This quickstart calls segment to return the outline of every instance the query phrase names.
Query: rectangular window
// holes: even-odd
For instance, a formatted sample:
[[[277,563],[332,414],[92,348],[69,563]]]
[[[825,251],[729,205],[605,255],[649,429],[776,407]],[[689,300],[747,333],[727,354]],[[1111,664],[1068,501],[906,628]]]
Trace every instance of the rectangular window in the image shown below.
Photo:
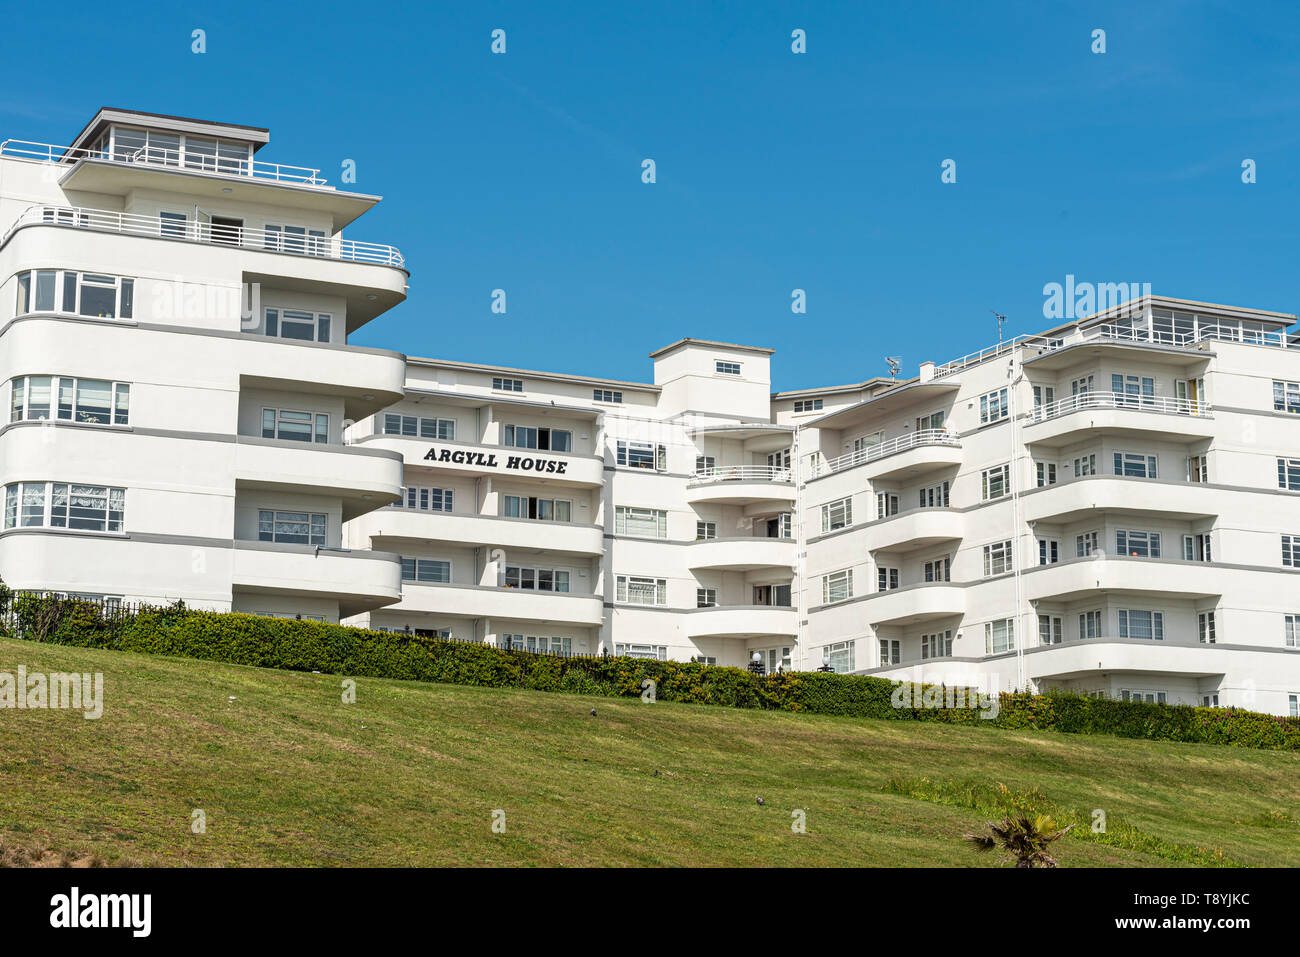
[[[449,583],[451,579],[451,565],[450,561],[406,557],[402,557],[402,580],[406,582],[427,583]]]
[[[1063,640],[1063,619],[1058,616],[1041,614],[1038,616],[1040,644],[1044,645],[1061,644]]]
[[[133,318],[134,279],[108,275],[49,270],[18,273],[17,279],[18,299],[16,314],[21,315],[31,311],[50,312],[55,311],[97,318]],[[35,299],[31,295],[31,289],[36,289]],[[56,293],[61,290],[61,294],[56,301]]]
[[[706,588],[702,587],[697,589],[697,608],[717,607],[717,590],[713,588]]]
[[[821,506],[822,531],[825,532],[847,527],[852,524],[852,498],[843,498]]]
[[[264,334],[269,337],[300,341],[319,342],[330,342],[331,317],[329,314],[277,308],[266,308]]]
[[[297,225],[277,224],[269,224],[264,227],[263,244],[265,249],[300,254],[321,256],[326,254],[326,236],[324,231]]]
[[[1035,410],[1040,410],[1045,406],[1050,405],[1055,402],[1055,390],[1053,386],[1039,385],[1032,385],[1033,402]]]
[[[1076,536],[1076,557],[1087,557],[1095,554],[1099,552],[1099,533],[1096,531],[1091,531]]]
[[[159,216],[160,235],[173,238],[183,238],[186,234],[186,227],[187,219],[186,214],[169,211],[160,211]]]
[[[984,573],[985,577],[1002,574],[1013,570],[1012,542],[1008,540],[983,546]]]
[[[1102,611],[1094,610],[1079,615],[1079,639],[1092,639],[1101,637],[1103,633],[1102,624]]]
[[[1289,535],[1285,534],[1281,536],[1282,552],[1282,564],[1286,567],[1300,568],[1300,535]]]
[[[1196,483],[1208,483],[1208,455],[1189,456],[1188,461],[1187,477],[1189,482]]]
[[[885,666],[897,665],[901,663],[901,644],[900,640],[894,639],[879,639],[880,665]]]
[[[945,556],[936,559],[924,562],[923,567],[923,578],[926,583],[943,582],[950,581],[951,556]]]
[[[428,418],[394,413],[385,413],[383,421],[383,434],[449,441],[454,441],[456,437],[456,420],[432,417]]]
[[[1139,558],[1161,558],[1161,538],[1160,533],[1141,530],[1128,530],[1118,529],[1116,533],[1116,555]]]
[[[1284,641],[1285,647],[1292,648],[1300,648],[1300,613],[1295,614],[1288,614],[1284,616]]]
[[[852,570],[846,569],[823,576],[823,604],[829,604],[849,599],[853,596],[852,583]]]
[[[1121,609],[1118,611],[1119,637],[1125,638],[1163,640],[1163,613],[1154,611]]]
[[[940,410],[923,416],[917,417],[915,423],[917,432],[934,431],[938,431],[943,429],[946,415],[944,411]]]
[[[706,521],[697,521],[697,530],[696,541],[715,539],[717,538],[717,526],[716,522]]]
[[[265,438],[321,444],[328,442],[328,414],[265,408],[262,411],[262,437]]]
[[[1060,559],[1060,544],[1058,540],[1042,538],[1038,539],[1039,557],[1039,566],[1057,563]]]
[[[1273,407],[1275,411],[1282,411],[1294,414],[1300,414],[1300,382],[1283,381],[1273,380]]]
[[[530,427],[511,425],[505,425],[503,432],[503,446],[510,447],[565,452],[572,451],[572,431],[540,427]]]
[[[1155,387],[1153,378],[1131,375],[1111,374],[1111,381],[1112,392],[1121,405],[1130,405],[1134,406],[1153,403]]]
[[[401,489],[402,497],[399,502],[394,503],[394,507],[429,511],[452,512],[454,503],[454,490],[441,488],[408,486]]]
[[[495,391],[502,391],[519,393],[523,391],[523,381],[518,379],[501,377],[494,377],[492,380],[492,389]]]
[[[1277,458],[1278,487],[1285,490],[1294,491],[1300,491],[1300,459],[1294,458]]]
[[[604,389],[593,389],[593,401],[608,403],[614,403],[621,404],[623,401],[623,393],[619,391]]]
[[[1210,533],[1200,533],[1196,534],[1183,536],[1183,558],[1187,561],[1213,562],[1212,556],[1211,537]]]
[[[895,568],[877,567],[878,586],[877,591],[885,591],[899,588],[899,569]]]
[[[1216,644],[1215,612],[1211,611],[1198,613],[1198,642],[1204,644]]]
[[[1057,480],[1057,467],[1055,462],[1047,462],[1039,461],[1035,463],[1037,484],[1038,488],[1056,484]]]
[[[1134,453],[1115,452],[1113,457],[1114,461],[1114,474],[1118,476],[1146,478],[1153,479],[1157,478],[1157,456]]]
[[[570,522],[572,514],[572,504],[569,500],[547,499],[531,496],[503,495],[503,513],[504,517],[526,519],[540,521],[551,521]]]
[[[1096,454],[1091,454],[1080,457],[1076,457],[1073,461],[1074,469],[1074,476],[1077,478],[1097,474]]]
[[[667,646],[658,646],[642,644],[616,644],[615,649],[616,655],[640,659],[659,660],[667,660]]]
[[[826,663],[835,673],[852,673],[855,669],[855,641],[845,641],[831,644],[825,647],[823,652]]]
[[[980,424],[986,424],[1006,418],[1008,414],[1008,391],[1006,387],[980,396]]]
[[[1010,480],[1009,463],[985,470],[981,473],[982,481],[982,499],[986,501],[998,498],[1007,495],[1010,490]]]
[[[794,413],[800,413],[824,410],[824,399],[808,399],[806,400],[795,400],[794,405]]]
[[[985,623],[986,654],[1001,654],[1015,649],[1014,619],[1005,619]]]
[[[667,537],[667,512],[663,510],[625,506],[615,506],[615,535],[663,539]]]
[[[650,443],[618,440],[616,446],[617,454],[616,461],[617,465],[631,468],[662,471],[666,470],[666,446]]]
[[[1144,703],[1158,703],[1163,704],[1167,703],[1167,693],[1162,691],[1142,691],[1136,690],[1124,689],[1120,691],[1120,699],[1125,702]]]
[[[561,593],[568,593],[570,589],[570,574],[567,570],[511,566],[507,566],[504,584],[508,588],[549,591]]]
[[[899,510],[899,495],[891,493],[877,493],[877,518],[882,519],[897,514]]]
[[[666,579],[649,577],[620,575],[616,577],[616,601],[629,604],[666,606]]]
[[[952,656],[953,640],[953,634],[950,629],[940,633],[926,634],[921,635],[921,659],[948,657]]]
[[[741,369],[740,363],[736,362],[720,360],[715,360],[715,372],[720,374],[733,375],[740,375]]]
[[[322,546],[326,544],[326,515],[319,513],[309,513],[263,510],[259,512],[259,541]]]
[[[937,508],[949,506],[949,482],[946,481],[938,485],[924,487],[919,490],[919,508]]]

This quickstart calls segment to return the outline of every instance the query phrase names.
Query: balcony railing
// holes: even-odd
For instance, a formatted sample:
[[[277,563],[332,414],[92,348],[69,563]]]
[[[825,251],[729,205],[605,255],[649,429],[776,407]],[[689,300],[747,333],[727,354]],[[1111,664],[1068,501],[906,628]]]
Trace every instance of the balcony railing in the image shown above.
[[[1294,342],[1289,343],[1285,332],[1245,327],[1240,322],[1203,323],[1198,322],[1194,330],[1179,331],[1167,328],[1149,328],[1145,325],[1105,323],[1083,330],[1079,339],[1044,341],[1047,352],[1070,345],[1097,340],[1146,344],[1179,348],[1190,348],[1203,341],[1224,341],[1283,348],[1294,347]]]
[[[788,483],[793,481],[793,474],[791,468],[767,466],[753,466],[738,465],[734,466],[713,466],[697,469],[694,474],[695,483],[734,481]]]
[[[960,441],[946,429],[927,429],[914,432],[831,459],[814,464],[811,478],[829,474],[878,460],[897,453],[921,446],[937,446],[960,447]]]
[[[1210,404],[1197,400],[1128,393],[1104,392],[1083,392],[1036,407],[1032,413],[1032,422],[1041,422],[1080,411],[1117,409],[1201,417],[1210,417],[1212,410]]]
[[[198,222],[189,219],[174,221],[151,216],[87,208],[52,206],[33,206],[26,209],[0,239],[0,247],[21,227],[33,225],[52,225],[133,235],[200,242],[209,244],[346,261],[404,267],[404,258],[396,248],[388,245],[360,242],[330,236],[299,233],[287,234],[283,229],[259,229]]]
[[[111,154],[104,150],[93,150],[11,139],[0,142],[0,154],[56,163],[70,163],[80,160],[96,160],[125,165],[138,165],[180,169],[304,185],[321,186],[327,182],[318,169],[262,162],[251,158],[210,155],[146,146],[138,149]]]

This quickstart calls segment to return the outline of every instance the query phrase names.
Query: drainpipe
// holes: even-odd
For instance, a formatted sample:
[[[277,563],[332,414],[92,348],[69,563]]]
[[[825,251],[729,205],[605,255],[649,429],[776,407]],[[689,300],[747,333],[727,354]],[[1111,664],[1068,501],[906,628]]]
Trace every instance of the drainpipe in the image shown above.
[[[1016,690],[1026,690],[1026,673],[1024,657],[1024,648],[1031,632],[1023,627],[1024,621],[1022,571],[1026,550],[1032,555],[1032,549],[1025,550],[1021,518],[1020,487],[1020,461],[1022,457],[1021,428],[1017,408],[1017,388],[1023,380],[1023,370],[1017,363],[1017,350],[1013,347],[1008,363],[1008,411],[1011,428],[1011,456],[1009,474],[1012,502],[1012,557],[1015,592],[1014,634],[1017,675]]]

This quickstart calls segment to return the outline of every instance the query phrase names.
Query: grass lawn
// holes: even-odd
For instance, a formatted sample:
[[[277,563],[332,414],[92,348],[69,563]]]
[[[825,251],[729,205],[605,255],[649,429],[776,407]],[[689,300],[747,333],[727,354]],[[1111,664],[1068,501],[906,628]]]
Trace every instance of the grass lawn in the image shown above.
[[[832,866],[1007,865],[966,845],[962,838],[997,814],[998,786],[1080,825],[1053,847],[1062,865],[1300,865],[1300,753],[800,715],[359,678],[356,704],[341,703],[341,678],[0,640],[0,670],[103,672],[104,717],[86,721],[79,712],[0,710],[0,850],[37,858],[58,855],[149,865],[644,865]],[[1107,834],[1095,835],[1088,825],[1094,808],[1106,811]],[[192,810],[206,812],[206,834],[191,833]],[[505,811],[505,834],[492,833],[493,810]],[[807,833],[790,828],[795,809],[806,812]]]

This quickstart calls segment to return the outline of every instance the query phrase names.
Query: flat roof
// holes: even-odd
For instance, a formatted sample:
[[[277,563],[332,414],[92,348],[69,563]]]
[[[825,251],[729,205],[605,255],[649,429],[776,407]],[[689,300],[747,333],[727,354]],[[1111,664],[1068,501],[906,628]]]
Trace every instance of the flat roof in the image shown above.
[[[101,107],[73,140],[69,148],[81,148],[85,142],[92,141],[105,126],[118,122],[200,133],[218,134],[223,130],[241,132],[240,139],[255,143],[254,152],[269,141],[269,129],[261,127],[113,107]],[[161,123],[152,123],[149,121],[164,121]]]
[[[879,376],[857,383],[815,388],[809,388],[776,392],[771,394],[774,400],[786,399],[811,395],[823,395],[862,391],[880,385],[899,385],[903,383],[884,377]]]
[[[653,359],[683,346],[690,345],[731,349],[752,352],[758,354],[769,355],[774,354],[775,350],[770,348],[686,337],[678,340],[649,354],[649,357]]]
[[[661,387],[653,384],[561,373],[533,370],[441,359],[411,356],[407,358],[408,365],[417,365],[429,367],[440,367],[488,373],[504,373],[538,379],[575,383],[609,385],[631,390],[657,393],[662,391]]]

